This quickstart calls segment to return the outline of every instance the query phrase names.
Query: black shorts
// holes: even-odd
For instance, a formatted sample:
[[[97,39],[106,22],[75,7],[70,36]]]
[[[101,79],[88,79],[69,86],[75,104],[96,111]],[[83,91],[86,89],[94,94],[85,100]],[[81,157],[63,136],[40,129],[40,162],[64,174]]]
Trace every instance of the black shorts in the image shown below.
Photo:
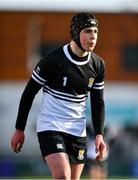
[[[79,137],[68,134],[63,132],[53,131],[42,131],[44,132],[39,132],[37,133],[38,137],[39,145],[40,143],[40,148],[43,158],[46,156],[50,154],[61,152],[64,152],[69,155],[68,156],[71,163],[78,163],[76,164],[84,163],[86,160],[86,152],[87,148],[86,137]]]

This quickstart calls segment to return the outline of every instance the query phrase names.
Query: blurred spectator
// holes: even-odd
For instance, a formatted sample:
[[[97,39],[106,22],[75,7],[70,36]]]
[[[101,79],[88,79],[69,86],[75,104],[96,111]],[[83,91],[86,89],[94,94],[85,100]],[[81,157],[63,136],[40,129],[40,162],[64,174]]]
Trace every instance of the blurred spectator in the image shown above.
[[[109,170],[109,174],[114,176],[128,176],[132,177],[133,176],[137,177],[138,175],[138,153],[137,155],[138,149],[138,145],[137,141],[138,133],[138,127],[136,126],[126,125],[128,126],[122,126],[124,127],[120,128],[112,146],[110,149],[110,155],[108,159],[110,168]]]

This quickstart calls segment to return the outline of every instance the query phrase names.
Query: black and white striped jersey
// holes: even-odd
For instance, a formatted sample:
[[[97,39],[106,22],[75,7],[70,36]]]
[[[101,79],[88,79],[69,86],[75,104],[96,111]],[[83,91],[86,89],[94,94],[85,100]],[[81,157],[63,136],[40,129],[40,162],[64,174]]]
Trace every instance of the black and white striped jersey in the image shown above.
[[[99,91],[103,92],[104,86],[104,76],[105,68],[104,61],[98,56],[95,53],[91,52],[88,53],[87,57],[80,58],[73,54],[68,44],[66,46],[60,47],[47,55],[47,57],[43,58],[38,64],[33,71],[32,76],[33,80],[35,81],[43,87],[43,93],[42,104],[38,115],[37,126],[37,132],[49,130],[62,131],[74,135],[83,137],[86,136],[86,101],[88,96],[88,92],[95,92]],[[99,117],[102,118],[97,121],[103,121],[104,117]],[[100,132],[102,127],[98,127]],[[100,97],[103,102],[103,98],[101,95]],[[94,101],[92,99],[91,103]],[[97,98],[95,94],[95,98]]]

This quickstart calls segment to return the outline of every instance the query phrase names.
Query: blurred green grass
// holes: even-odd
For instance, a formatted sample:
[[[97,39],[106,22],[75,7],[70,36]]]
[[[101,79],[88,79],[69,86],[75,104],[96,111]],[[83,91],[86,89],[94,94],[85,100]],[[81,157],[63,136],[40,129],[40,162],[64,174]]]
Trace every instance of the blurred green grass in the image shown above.
[[[28,180],[33,179],[37,180],[38,178],[38,180],[42,179],[49,180],[53,178],[50,176],[36,176],[38,177],[34,176],[30,176],[32,177],[16,177],[11,179],[20,179],[24,180],[22,179]],[[124,179],[129,180],[137,180],[138,178],[138,177],[121,177],[123,176],[119,177],[120,176],[116,177],[109,177],[106,179],[111,180],[126,180]],[[89,179],[88,176],[81,176],[81,179],[88,180]],[[5,180],[5,178],[3,179]]]

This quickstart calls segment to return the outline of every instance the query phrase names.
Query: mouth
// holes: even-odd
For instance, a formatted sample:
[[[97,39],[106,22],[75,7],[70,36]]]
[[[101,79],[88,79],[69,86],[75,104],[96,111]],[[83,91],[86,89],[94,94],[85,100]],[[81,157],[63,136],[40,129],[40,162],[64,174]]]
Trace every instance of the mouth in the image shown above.
[[[95,43],[91,42],[93,43],[89,43],[90,48],[91,47],[94,47],[95,45]]]

